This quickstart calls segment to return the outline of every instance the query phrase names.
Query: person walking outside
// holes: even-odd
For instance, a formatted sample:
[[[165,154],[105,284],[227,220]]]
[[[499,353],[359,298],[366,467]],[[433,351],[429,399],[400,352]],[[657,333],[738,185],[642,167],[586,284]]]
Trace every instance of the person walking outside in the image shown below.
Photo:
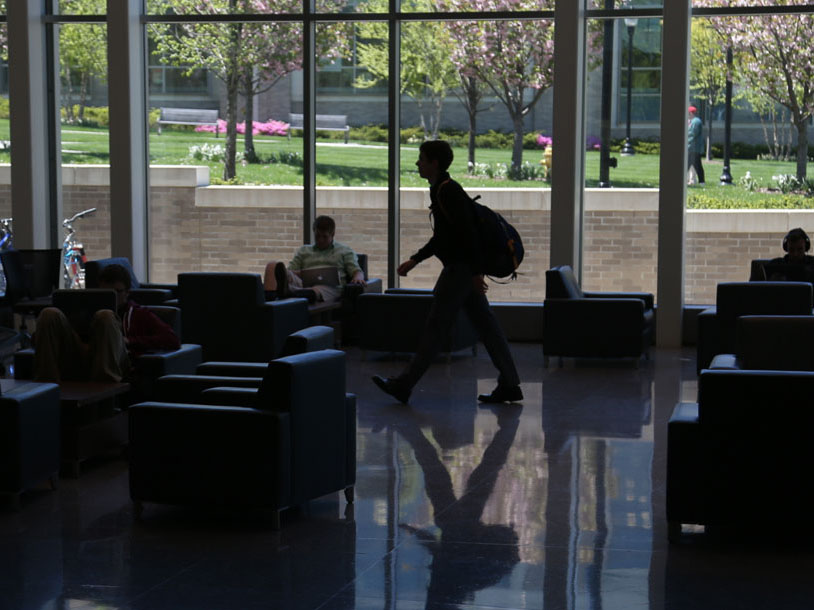
[[[689,116],[688,131],[688,173],[690,168],[694,168],[699,184],[704,185],[705,181],[704,169],[702,165],[701,158],[705,151],[705,145],[703,133],[703,125],[701,120],[697,115],[697,108],[694,106],[689,106],[688,111]],[[691,175],[688,184],[692,184]]]
[[[385,392],[403,403],[407,404],[412,390],[428,368],[440,348],[442,337],[447,336],[459,310],[463,307],[477,332],[499,374],[496,387],[491,393],[478,396],[479,401],[487,403],[517,402],[523,398],[519,377],[506,339],[485,295],[487,288],[482,271],[483,267],[482,254],[471,201],[460,184],[450,178],[448,171],[453,159],[453,152],[448,142],[440,140],[422,142],[416,164],[420,175],[430,183],[430,208],[433,219],[433,235],[421,249],[399,265],[397,272],[404,277],[418,264],[434,255],[442,262],[443,267],[433,291],[434,299],[416,352],[403,372],[395,378],[373,377],[374,383]]]

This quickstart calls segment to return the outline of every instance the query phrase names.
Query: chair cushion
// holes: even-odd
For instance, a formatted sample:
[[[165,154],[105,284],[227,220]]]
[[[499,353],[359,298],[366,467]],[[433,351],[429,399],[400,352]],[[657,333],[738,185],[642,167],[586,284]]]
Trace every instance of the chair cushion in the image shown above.
[[[567,265],[555,267],[546,271],[546,299],[559,298],[583,298],[584,294],[579,285],[571,267]]]
[[[814,343],[814,316],[744,316],[738,319],[738,329],[736,341],[739,367],[745,369],[814,371],[814,352],[811,348]]]

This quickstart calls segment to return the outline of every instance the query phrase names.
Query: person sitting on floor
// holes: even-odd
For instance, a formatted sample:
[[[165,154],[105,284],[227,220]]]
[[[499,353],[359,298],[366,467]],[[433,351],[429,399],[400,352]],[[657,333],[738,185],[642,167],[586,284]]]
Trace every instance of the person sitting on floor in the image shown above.
[[[149,310],[129,300],[131,281],[130,273],[121,265],[113,264],[105,267],[99,274],[99,288],[115,290],[117,311],[104,309],[96,312],[91,320],[87,340],[83,339],[73,327],[65,314],[56,307],[45,308],[38,316],[34,338],[34,380],[39,381],[98,381],[117,382],[129,380],[132,375],[131,358],[153,351],[179,349],[181,344],[171,327]]]
[[[334,240],[336,224],[331,217],[323,215],[316,218],[313,224],[314,244],[305,244],[298,249],[288,267],[282,261],[271,261],[266,266],[264,276],[264,290],[269,291],[276,291],[277,298],[283,298],[300,294],[304,287],[301,275],[303,270],[324,267],[336,267],[338,271],[338,285],[316,284],[307,287],[313,290],[315,300],[328,302],[338,300],[346,283],[364,285],[366,282],[356,254],[351,248]]]

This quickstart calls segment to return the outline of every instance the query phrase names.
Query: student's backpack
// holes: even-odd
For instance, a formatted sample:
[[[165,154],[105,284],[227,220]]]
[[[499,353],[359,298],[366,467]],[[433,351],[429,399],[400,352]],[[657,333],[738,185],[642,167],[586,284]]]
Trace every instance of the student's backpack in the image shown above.
[[[491,277],[516,279],[517,275],[516,270],[522,262],[524,255],[523,243],[518,231],[500,214],[494,211],[485,205],[478,202],[480,195],[470,199],[474,212],[476,224],[484,254],[484,274]]]

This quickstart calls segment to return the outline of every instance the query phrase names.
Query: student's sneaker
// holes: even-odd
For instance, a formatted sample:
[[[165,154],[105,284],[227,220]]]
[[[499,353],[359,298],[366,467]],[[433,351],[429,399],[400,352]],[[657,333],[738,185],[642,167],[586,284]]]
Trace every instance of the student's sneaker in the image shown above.
[[[523,394],[520,386],[502,386],[498,385],[490,394],[482,394],[478,396],[478,400],[483,403],[493,403],[516,402],[523,400]]]
[[[376,375],[372,377],[373,382],[383,391],[391,396],[403,404],[408,404],[409,398],[411,393],[411,389],[403,387],[399,382],[391,378],[386,378]]]

